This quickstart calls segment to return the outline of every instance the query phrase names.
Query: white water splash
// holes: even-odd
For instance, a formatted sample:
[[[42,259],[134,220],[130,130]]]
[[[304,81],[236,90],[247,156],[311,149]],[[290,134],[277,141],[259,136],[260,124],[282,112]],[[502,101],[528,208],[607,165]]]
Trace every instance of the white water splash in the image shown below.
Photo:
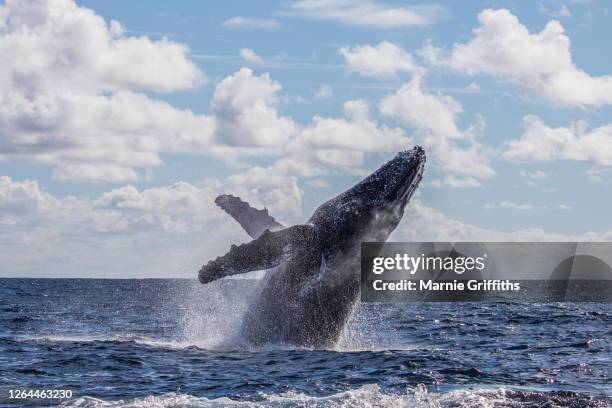
[[[239,334],[242,320],[254,294],[261,280],[255,279],[223,279],[204,285],[190,287],[188,293],[181,293],[181,299],[177,299],[184,312],[180,322],[182,332],[179,333],[180,343],[191,344],[205,349],[216,350],[234,349],[242,343]]]
[[[400,330],[393,326],[394,319],[384,313],[389,309],[378,307],[371,307],[367,308],[358,301],[354,307],[350,317],[343,330],[337,344],[334,348],[335,351],[344,352],[374,351],[391,350],[414,350],[416,346],[407,342]]]
[[[158,408],[199,407],[332,407],[336,408],[351,407],[375,408],[380,407],[425,407],[429,408],[460,407],[480,407],[485,408],[501,406],[510,407],[533,406],[526,401],[511,398],[505,389],[458,390],[442,393],[428,393],[426,387],[422,385],[409,389],[403,394],[385,393],[377,384],[369,384],[356,389],[346,391],[323,397],[310,396],[302,393],[289,392],[278,394],[260,394],[261,400],[257,401],[237,401],[226,397],[211,399],[183,394],[170,393],[128,400],[107,401],[90,397],[83,397],[63,403],[61,407],[98,408]],[[551,402],[545,406],[553,408],[559,406]]]

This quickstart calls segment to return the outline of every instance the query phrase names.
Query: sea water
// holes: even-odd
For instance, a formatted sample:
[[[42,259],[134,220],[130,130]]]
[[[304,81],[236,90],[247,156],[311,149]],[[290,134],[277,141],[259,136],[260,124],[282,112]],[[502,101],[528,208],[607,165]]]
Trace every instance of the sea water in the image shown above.
[[[612,405],[611,388],[612,354],[612,305],[607,303],[436,303],[358,304],[337,346],[326,351],[280,345],[255,348],[245,345],[239,334],[240,321],[259,282],[245,279],[223,280],[204,286],[191,280],[0,279],[0,406],[137,407],[284,406],[360,407],[395,406],[440,407],[474,406],[491,407],[547,406],[600,407]],[[70,400],[7,400],[9,389],[71,389],[73,394]]]

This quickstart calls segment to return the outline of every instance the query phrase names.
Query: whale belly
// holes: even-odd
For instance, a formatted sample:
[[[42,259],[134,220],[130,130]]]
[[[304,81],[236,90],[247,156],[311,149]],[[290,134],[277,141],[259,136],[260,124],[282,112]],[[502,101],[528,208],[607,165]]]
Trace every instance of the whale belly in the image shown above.
[[[331,347],[336,343],[358,297],[359,292],[358,265],[354,262],[345,262],[338,264],[343,268],[349,268],[348,272],[335,270],[333,264],[323,270],[305,272],[293,269],[304,266],[290,263],[278,267],[268,272],[244,318],[241,331],[243,340],[253,344],[287,344],[317,348]]]

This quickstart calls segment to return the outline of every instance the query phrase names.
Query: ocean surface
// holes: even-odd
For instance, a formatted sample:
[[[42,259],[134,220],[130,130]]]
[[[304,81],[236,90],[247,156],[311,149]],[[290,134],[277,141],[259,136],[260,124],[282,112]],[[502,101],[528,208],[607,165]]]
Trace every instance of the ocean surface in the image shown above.
[[[327,351],[276,346],[254,349],[244,346],[236,332],[257,280],[222,280],[203,287],[195,280],[88,280],[66,279],[0,279],[0,406],[135,407],[267,406],[276,407],[305,406],[341,407],[345,406],[488,407],[603,407],[612,405],[612,304],[608,303],[448,303],[358,304],[338,346]],[[9,389],[72,389],[71,400],[8,400]]]

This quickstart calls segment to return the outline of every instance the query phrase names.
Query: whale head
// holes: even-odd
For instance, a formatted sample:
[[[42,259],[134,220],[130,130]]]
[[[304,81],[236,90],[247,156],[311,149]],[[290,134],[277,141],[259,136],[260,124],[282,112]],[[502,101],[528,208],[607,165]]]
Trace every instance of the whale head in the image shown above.
[[[362,241],[384,241],[401,220],[406,205],[419,184],[423,174],[426,158],[424,148],[417,146],[412,149],[397,153],[395,157],[384,164],[380,168],[348,190],[320,206],[314,213],[309,222],[326,230],[335,232],[335,236],[343,241],[356,239]]]

